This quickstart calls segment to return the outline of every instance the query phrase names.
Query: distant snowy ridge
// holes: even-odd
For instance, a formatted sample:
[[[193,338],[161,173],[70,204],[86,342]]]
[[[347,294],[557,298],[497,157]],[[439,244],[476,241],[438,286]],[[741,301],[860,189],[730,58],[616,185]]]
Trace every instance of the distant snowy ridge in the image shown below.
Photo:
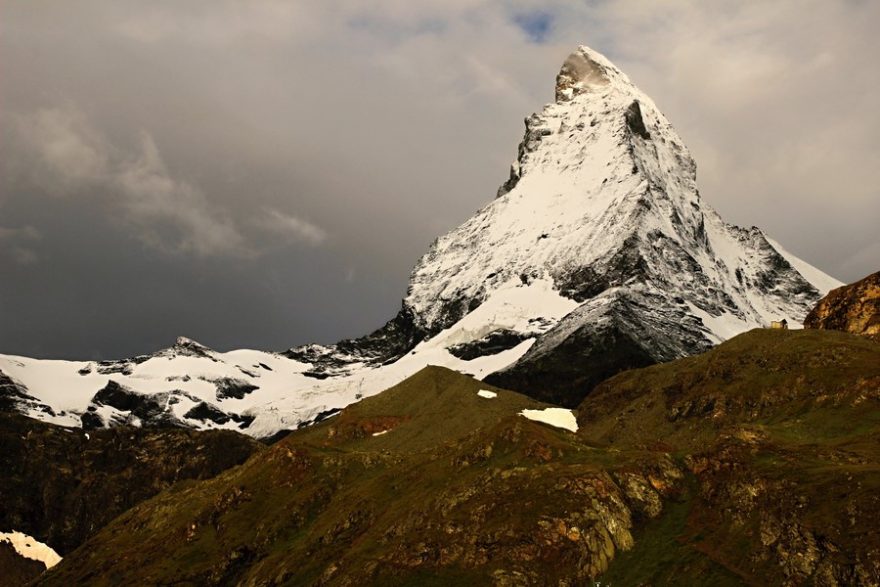
[[[487,324],[498,324],[538,334],[578,305],[560,296],[545,282],[538,281],[526,287],[519,282],[498,290],[491,301],[450,328],[417,345],[411,352],[388,365],[351,363],[339,374],[324,378],[316,377],[313,364],[297,361],[282,354],[252,350],[239,350],[221,353],[182,337],[175,346],[150,355],[119,361],[97,362],[59,361],[0,355],[0,373],[5,374],[6,390],[16,389],[20,410],[38,419],[61,425],[96,427],[117,425],[174,424],[187,427],[233,429],[260,437],[327,417],[332,411],[392,386],[431,364],[449,367],[481,378],[516,361],[535,341],[529,338],[502,352],[469,360],[458,359],[447,348],[482,337]],[[547,318],[540,324],[530,324],[527,317],[543,311]],[[3,391],[4,376],[0,374],[0,395]]]
[[[103,363],[52,361],[0,355],[0,401],[34,417],[66,425],[100,426],[170,424],[203,428],[230,428],[260,437],[326,418],[348,404],[388,388],[429,364],[445,366],[568,408],[577,404],[596,383],[619,371],[700,352],[739,333],[782,318],[798,324],[821,296],[840,283],[784,250],[759,229],[729,226],[702,200],[696,186],[696,166],[683,142],[653,102],[605,57],[582,46],[566,60],[556,80],[556,101],[526,119],[525,134],[509,176],[493,200],[456,229],[437,239],[415,266],[400,314],[371,335],[333,345],[309,345],[278,353],[244,350],[219,353],[183,337],[170,349],[133,359]]]

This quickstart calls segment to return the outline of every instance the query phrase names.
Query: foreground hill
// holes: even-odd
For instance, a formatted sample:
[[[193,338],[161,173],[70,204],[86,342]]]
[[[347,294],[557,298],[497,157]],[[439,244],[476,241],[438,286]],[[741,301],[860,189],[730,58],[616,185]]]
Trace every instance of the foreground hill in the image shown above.
[[[583,585],[594,579],[615,585],[666,584],[697,585],[874,585],[880,582],[880,532],[875,525],[880,509],[880,344],[836,331],[755,331],[737,337],[706,354],[620,375],[603,384],[580,407],[577,433],[523,417],[523,410],[544,410],[548,406],[442,368],[429,368],[385,392],[354,405],[314,427],[295,432],[242,465],[211,480],[178,485],[120,516],[44,576],[39,584],[344,585]]]
[[[696,164],[678,134],[654,102],[602,54],[582,46],[566,59],[556,78],[554,101],[526,119],[525,133],[510,174],[496,197],[456,228],[437,239],[416,264],[399,315],[371,335],[329,346],[311,345],[276,353],[247,350],[217,352],[186,339],[155,353],[118,361],[53,361],[0,355],[0,404],[50,422],[95,428],[132,424],[236,429],[260,438],[293,428],[396,384],[429,364],[442,365],[543,400],[574,408],[597,383],[618,372],[699,353],[739,333],[783,318],[799,323],[817,300],[840,283],[794,256],[759,229],[729,225],[702,199],[696,184]]]
[[[631,547],[634,517],[660,515],[662,495],[672,492],[681,473],[667,455],[642,450],[616,453],[613,459],[569,431],[519,416],[520,411],[547,407],[516,393],[490,387],[452,371],[431,367],[378,396],[367,399],[311,429],[292,433],[263,453],[211,481],[175,487],[118,518],[44,577],[42,584],[132,584],[386,585],[581,584],[602,572],[618,550]],[[480,397],[480,390],[496,393],[496,397]]]
[[[581,430],[586,440],[629,451],[636,447],[660,447],[677,455],[692,481],[692,500],[675,533],[679,545],[657,548],[657,543],[668,529],[660,528],[640,542],[613,571],[614,584],[632,584],[652,576],[652,563],[674,578],[680,563],[675,560],[695,552],[706,554],[739,576],[746,583],[756,585],[880,585],[880,443],[880,344],[840,332],[756,330],[742,335],[702,355],[623,374],[604,382],[579,408]]]

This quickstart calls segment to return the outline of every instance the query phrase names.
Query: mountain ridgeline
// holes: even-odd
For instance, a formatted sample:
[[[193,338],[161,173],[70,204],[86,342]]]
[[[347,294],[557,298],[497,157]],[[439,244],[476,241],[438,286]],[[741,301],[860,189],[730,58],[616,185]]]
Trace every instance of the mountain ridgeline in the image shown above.
[[[783,318],[798,324],[823,294],[841,284],[787,252],[759,229],[728,226],[701,198],[696,185],[696,166],[681,139],[654,103],[605,57],[582,46],[566,59],[555,81],[555,101],[527,118],[517,157],[497,196],[460,226],[437,239],[415,267],[400,313],[383,327],[367,336],[329,346],[309,345],[277,353],[243,350],[220,353],[183,338],[170,350],[119,361],[66,363],[0,355],[2,402],[14,409],[52,423],[98,428],[125,424],[234,429],[260,438],[316,421],[351,403],[396,384],[430,364],[445,366],[541,400],[573,408],[601,381],[618,372],[699,353],[739,333]]]

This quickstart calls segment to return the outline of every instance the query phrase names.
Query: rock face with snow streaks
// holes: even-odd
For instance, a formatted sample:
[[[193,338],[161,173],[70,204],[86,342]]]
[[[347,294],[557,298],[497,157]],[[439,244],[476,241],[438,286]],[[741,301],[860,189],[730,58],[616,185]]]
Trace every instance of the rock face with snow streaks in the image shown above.
[[[132,392],[158,394],[167,417],[151,419],[187,426],[237,429],[259,437],[292,428],[394,385],[429,364],[448,367],[561,405],[574,406],[601,380],[622,370],[698,353],[739,333],[784,318],[799,323],[817,300],[840,283],[785,251],[759,229],[729,226],[701,199],[696,183],[696,166],[682,140],[653,102],[604,56],[582,46],[566,60],[556,79],[556,101],[526,119],[524,137],[508,177],[493,200],[454,230],[437,239],[415,266],[400,313],[374,334],[332,345],[309,345],[278,353],[244,350],[219,353],[184,338],[165,351],[125,361],[102,363],[70,363],[0,356],[0,369],[10,380],[8,402],[49,421],[76,425],[91,404],[105,425],[131,420],[129,413],[109,412],[91,400],[111,379]],[[235,381],[233,394],[225,391],[228,381]]]
[[[416,318],[417,327],[428,334],[447,328],[469,311],[490,299],[495,290],[511,280],[548,280],[559,294],[581,305],[537,337],[536,342],[518,362],[490,376],[488,380],[549,401],[574,406],[601,380],[619,371],[700,352],[733,335],[783,317],[798,320],[836,282],[788,254],[756,228],[743,229],[725,224],[701,199],[696,184],[696,165],[682,142],[658,108],[604,57],[584,46],[567,59],[557,79],[556,102],[526,119],[526,132],[508,181],[500,188],[498,198],[458,228],[440,238],[417,265],[405,305]]]

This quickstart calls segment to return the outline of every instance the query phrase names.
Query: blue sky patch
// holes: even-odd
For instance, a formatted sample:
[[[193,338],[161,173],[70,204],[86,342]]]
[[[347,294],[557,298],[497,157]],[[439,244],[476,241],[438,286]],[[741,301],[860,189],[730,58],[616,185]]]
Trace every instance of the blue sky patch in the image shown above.
[[[542,11],[518,14],[513,17],[513,22],[523,30],[532,42],[537,43],[542,43],[545,41],[552,29],[554,18],[552,14]]]

